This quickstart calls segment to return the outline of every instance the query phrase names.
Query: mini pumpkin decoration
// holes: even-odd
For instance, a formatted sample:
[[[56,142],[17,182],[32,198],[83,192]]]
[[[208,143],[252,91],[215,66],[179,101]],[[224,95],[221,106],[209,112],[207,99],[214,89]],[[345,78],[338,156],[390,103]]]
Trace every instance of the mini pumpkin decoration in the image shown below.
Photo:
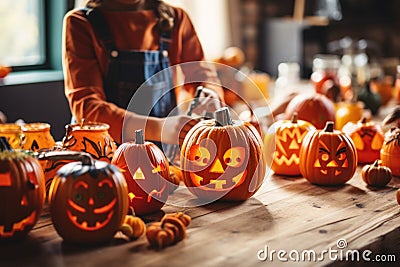
[[[327,122],[326,127],[322,130],[313,131],[308,133],[304,139],[300,151],[300,172],[310,183],[321,185],[337,185],[344,184],[353,177],[357,166],[357,155],[355,146],[351,138],[346,134],[340,131],[334,130],[334,122]]]
[[[385,139],[380,152],[380,156],[382,165],[389,167],[392,171],[392,175],[396,176],[400,176],[400,163],[399,165],[400,159],[400,106],[398,106],[390,113],[386,116],[383,122],[384,125],[388,125],[392,123],[396,123],[396,127],[392,128],[387,132],[385,134]]]
[[[224,199],[222,200],[240,201],[248,199],[258,190],[262,183],[266,172],[266,164],[262,150],[263,146],[261,136],[252,124],[245,122],[231,120],[229,111],[227,107],[219,109],[215,113],[215,119],[202,121],[197,124],[189,131],[184,140],[181,152],[181,164],[184,182],[190,192],[202,199],[211,200]]]
[[[131,215],[126,215],[123,223],[120,229],[122,233],[131,239],[137,239],[141,236],[146,232],[146,225],[142,219],[138,217]]]
[[[396,192],[396,199],[399,205],[400,205],[400,190],[399,188]]]
[[[357,122],[349,122],[343,127],[342,131],[347,134],[351,137],[354,143],[357,150],[358,158],[358,163],[371,163],[380,158],[380,150],[382,147],[384,141],[384,137],[383,132],[379,124],[374,122],[369,121],[364,117],[363,119]]]
[[[392,175],[391,171],[388,167],[384,166],[380,166],[380,160],[376,160],[372,165],[365,165],[362,169],[362,178],[364,182],[371,186],[379,187],[383,187],[387,185],[390,181],[392,177]]]
[[[298,119],[310,122],[313,125],[318,129],[322,129],[325,125],[327,121],[335,121],[335,110],[333,102],[326,97],[326,96],[322,94],[317,93],[312,95],[306,94],[300,94],[296,96],[291,100],[286,108],[285,113],[285,119],[290,120],[295,112],[299,113],[298,114]]]
[[[38,160],[31,155],[23,151],[17,151],[12,149],[8,143],[6,137],[0,137],[0,239],[16,239],[24,237],[32,228],[36,223],[40,216],[42,211],[45,199],[45,187],[44,174]]]
[[[167,200],[169,193],[175,185],[170,179],[169,165],[166,157],[162,151],[152,142],[144,141],[142,129],[135,132],[136,136],[135,142],[128,142],[121,144],[115,153],[112,162],[121,169],[128,184],[128,193],[130,205],[133,208],[136,215],[141,215],[153,213],[159,211],[163,206]]]
[[[307,133],[317,129],[310,123],[302,120],[298,120],[298,116],[295,112],[291,120],[280,120],[271,125],[265,137],[265,156],[267,160],[271,150],[275,150],[273,156],[271,168],[276,174],[294,176],[300,175],[299,164],[299,154],[302,141]]]
[[[182,213],[178,213],[174,214],[168,214],[163,217],[160,222],[153,222],[147,227],[146,234],[147,239],[151,247],[161,249],[167,246],[173,245],[180,241],[184,239],[186,235],[186,228],[189,224],[191,220],[189,216]]]
[[[67,164],[60,168],[57,173],[52,182],[49,194],[49,201],[51,217],[52,221],[57,232],[65,241],[74,243],[93,244],[102,243],[111,240],[122,224],[128,209],[128,204],[127,187],[126,182],[122,174],[117,167],[104,161],[93,160],[89,153],[67,151],[60,151],[56,152],[50,152],[39,155],[39,158],[48,159],[59,158],[76,161]]]

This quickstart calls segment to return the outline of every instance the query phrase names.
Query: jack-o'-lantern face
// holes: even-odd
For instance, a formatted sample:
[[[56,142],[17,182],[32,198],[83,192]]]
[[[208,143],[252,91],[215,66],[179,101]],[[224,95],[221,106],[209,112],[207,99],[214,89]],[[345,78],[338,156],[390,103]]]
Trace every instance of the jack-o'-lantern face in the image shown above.
[[[351,136],[357,149],[357,150],[362,151],[366,150],[379,151],[381,148],[384,140],[383,135],[377,133],[375,130],[367,128],[362,128],[357,132],[356,132]]]
[[[222,191],[229,190],[242,184],[246,177],[247,173],[246,169],[248,158],[245,148],[240,146],[228,147],[222,151],[216,151],[216,147],[213,141],[204,139],[197,145],[193,145],[190,149],[188,158],[192,162],[193,170],[190,174],[191,179],[195,186],[205,190],[211,190]]]
[[[334,145],[335,149],[329,148],[324,142],[320,140],[319,143],[319,152],[318,157],[314,163],[314,167],[319,168],[321,174],[331,176],[338,176],[343,173],[343,169],[348,168],[347,149],[344,143],[337,139],[338,144]]]
[[[35,166],[33,161],[26,159],[26,161],[18,160],[8,162],[4,161],[0,161],[0,238],[11,238],[17,236],[22,236],[30,230],[36,222],[42,209],[44,201],[44,178],[43,174],[39,177],[38,175],[41,170],[39,163]]]
[[[67,200],[67,205],[66,212],[69,219],[73,225],[82,230],[87,231],[93,231],[98,230],[106,226],[110,221],[114,213],[114,207],[116,204],[117,200],[115,196],[115,191],[113,182],[108,179],[104,179],[97,181],[97,179],[86,180],[76,179],[72,186],[70,196]]]
[[[283,165],[290,166],[293,164],[299,165],[299,152],[301,145],[302,141],[304,137],[308,132],[308,131],[304,129],[298,128],[291,129],[287,128],[282,131],[276,135],[276,148],[274,156],[274,163],[280,166]]]

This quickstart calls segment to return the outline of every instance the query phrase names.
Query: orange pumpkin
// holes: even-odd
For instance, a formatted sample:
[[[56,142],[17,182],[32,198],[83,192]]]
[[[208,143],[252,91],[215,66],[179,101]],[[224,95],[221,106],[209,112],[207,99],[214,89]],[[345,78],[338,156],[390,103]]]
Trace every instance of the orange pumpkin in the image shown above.
[[[399,205],[400,205],[400,190],[399,188],[396,192],[396,199]]]
[[[382,165],[386,166],[390,168],[394,176],[400,176],[400,163],[399,165],[400,159],[400,128],[393,128],[385,134],[385,139],[384,143],[380,152],[380,156],[382,163]]]
[[[215,120],[203,120],[192,128],[185,137],[182,147],[181,154],[181,164],[184,182],[190,192],[202,199],[210,200],[225,199],[223,200],[241,201],[249,198],[258,190],[262,183],[266,172],[266,164],[262,152],[262,140],[260,135],[252,124],[245,122],[231,120],[228,108],[221,108],[215,112]]]
[[[124,177],[117,167],[104,161],[93,160],[90,154],[70,151],[61,151],[57,152],[50,152],[39,156],[45,159],[55,158],[59,157],[64,159],[77,161],[66,164],[60,168],[57,173],[52,182],[49,194],[49,199],[51,218],[54,226],[57,232],[65,241],[74,243],[93,244],[102,243],[111,240],[120,227],[128,211],[128,205],[127,186]]]
[[[378,123],[368,121],[365,117],[363,119],[357,122],[349,122],[343,127],[342,131],[350,136],[354,142],[357,150],[358,158],[358,163],[371,163],[380,158],[380,150],[382,147],[384,140],[384,136],[381,127]]]
[[[297,112],[292,116],[292,120],[280,120],[271,125],[265,138],[265,156],[268,162],[272,161],[271,169],[277,174],[293,176],[300,175],[299,164],[299,154],[302,141],[306,134],[311,131],[316,130],[314,126],[310,123],[302,120],[298,120]],[[275,149],[272,160],[268,160],[270,152]]]
[[[24,237],[32,228],[36,223],[40,216],[44,205],[45,197],[45,184],[43,171],[38,160],[23,151],[18,151],[12,150],[5,137],[0,137],[0,240],[7,239],[16,239]]]
[[[142,215],[157,212],[162,208],[167,200],[169,194],[176,185],[171,182],[168,160],[160,148],[151,142],[144,141],[142,129],[136,132],[136,138],[135,142],[128,142],[121,144],[115,153],[112,162],[121,169],[128,184],[128,193],[130,205],[133,208],[136,215]]]
[[[304,139],[300,151],[300,172],[310,183],[321,185],[338,185],[343,184],[352,178],[355,172],[357,164],[357,155],[354,143],[348,135],[340,131],[334,130],[334,122],[327,122],[326,127],[322,130],[313,131],[308,133]]]
[[[304,120],[309,122],[313,125],[318,129],[322,129],[327,121],[335,121],[335,111],[333,102],[324,95],[316,93],[311,95],[305,94],[300,94],[296,96],[291,100],[286,108],[285,113],[285,118],[290,120],[296,111],[300,120]]]
[[[373,165],[365,165],[362,169],[362,178],[364,182],[371,186],[379,187],[383,187],[387,185],[390,181],[392,177],[392,175],[391,171],[388,167],[382,166],[380,164],[380,160],[376,160]]]

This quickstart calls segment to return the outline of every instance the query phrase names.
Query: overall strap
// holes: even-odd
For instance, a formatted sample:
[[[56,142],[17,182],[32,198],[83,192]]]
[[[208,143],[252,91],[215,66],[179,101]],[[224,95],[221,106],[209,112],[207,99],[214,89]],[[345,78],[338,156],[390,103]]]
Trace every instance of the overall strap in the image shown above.
[[[84,15],[89,21],[92,26],[95,33],[99,39],[109,51],[112,51],[117,49],[112,37],[109,27],[105,18],[103,14],[98,9],[94,8],[85,8],[87,7],[80,9],[83,11]]]

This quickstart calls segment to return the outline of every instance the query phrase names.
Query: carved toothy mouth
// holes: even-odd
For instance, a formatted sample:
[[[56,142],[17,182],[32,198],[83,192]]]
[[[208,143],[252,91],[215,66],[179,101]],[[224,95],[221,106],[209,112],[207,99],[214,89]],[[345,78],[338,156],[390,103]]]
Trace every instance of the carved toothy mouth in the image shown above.
[[[24,231],[26,227],[27,226],[32,225],[35,221],[36,215],[36,211],[34,211],[27,217],[26,217],[20,221],[13,224],[11,228],[8,231],[5,226],[1,225],[0,226],[0,237],[11,237],[18,231]]]
[[[108,212],[108,214],[104,220],[102,222],[101,220],[97,221],[93,224],[92,224],[85,220],[81,219],[80,220],[80,216],[74,215],[70,212],[72,211],[67,210],[67,215],[70,220],[76,227],[85,231],[94,231],[102,228],[109,223],[114,213],[115,212],[111,209],[115,206],[116,202],[116,199],[113,199],[110,203],[102,207],[94,209],[93,212],[95,214],[104,214]],[[72,208],[82,213],[86,213],[86,209],[83,208],[73,202],[73,201],[69,200],[68,203]]]
[[[210,179],[208,184],[204,184],[204,178],[194,173],[190,173],[191,178],[196,187],[200,187],[201,189],[208,190],[215,190],[219,191],[224,190],[229,190],[242,184],[246,178],[247,170],[244,170],[244,171],[240,173],[231,179],[233,181],[227,187],[227,181],[229,180],[223,179]]]

